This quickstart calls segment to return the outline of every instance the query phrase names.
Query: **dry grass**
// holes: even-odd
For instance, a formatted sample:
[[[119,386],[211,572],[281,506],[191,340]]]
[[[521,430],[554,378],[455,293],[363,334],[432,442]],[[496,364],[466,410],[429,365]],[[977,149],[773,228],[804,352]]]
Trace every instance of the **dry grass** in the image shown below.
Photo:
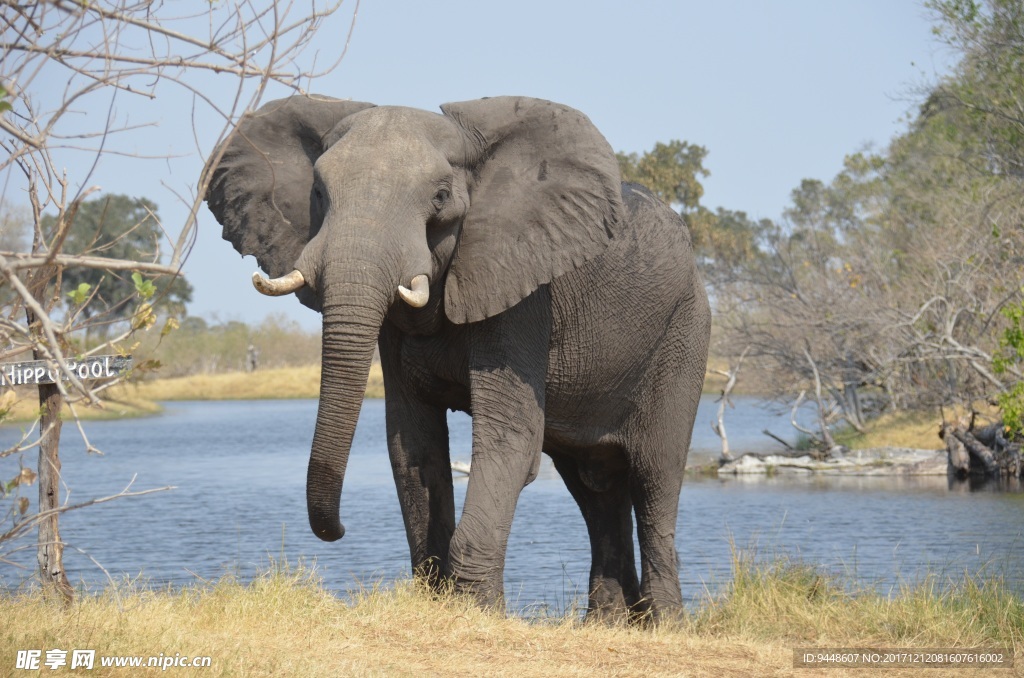
[[[76,407],[83,420],[113,419],[152,415],[162,412],[157,401],[194,400],[312,399],[319,398],[320,370],[319,365],[243,372],[203,374],[165,379],[156,379],[112,387],[102,393],[104,403],[102,408],[88,407],[83,403]],[[38,415],[38,397],[34,388],[26,387],[6,392],[0,410],[11,409],[3,419],[7,423],[33,421]],[[383,375],[379,364],[373,364],[369,375],[366,392],[366,398],[384,398]],[[65,407],[64,418],[69,419],[70,413]]]
[[[118,395],[132,400],[141,399],[153,401],[175,400],[294,399],[319,398],[320,365],[311,366],[260,370],[253,372],[236,372],[212,374],[201,374],[168,379],[157,379],[127,386],[117,391]],[[369,375],[366,397],[383,398],[383,380],[380,364],[374,364]]]
[[[889,599],[873,593],[850,594],[810,568],[783,562],[755,567],[739,560],[735,581],[726,595],[707,603],[678,624],[647,630],[585,626],[572,619],[530,621],[488,613],[455,596],[432,597],[411,581],[400,582],[391,589],[371,589],[358,593],[347,603],[324,591],[314,576],[302,569],[271,572],[244,586],[230,579],[177,592],[152,592],[128,585],[94,596],[82,595],[65,611],[34,593],[0,597],[0,663],[11,668],[17,649],[94,648],[98,655],[197,655],[213,657],[212,667],[193,673],[212,676],[471,676],[481,675],[536,676],[821,675],[814,671],[793,668],[793,647],[1012,647],[1019,657],[1024,649],[1024,603],[997,583],[964,582],[944,592],[930,582]],[[99,660],[90,675],[128,675],[125,669],[99,668]],[[928,670],[928,676],[965,675],[962,670]],[[920,677],[919,668],[886,673]],[[131,675],[156,675],[160,669],[132,670]]]
[[[158,414],[163,410],[157,403],[139,398],[124,399],[123,395],[102,401],[102,407],[92,407],[83,402],[76,404],[76,410],[82,420],[104,420],[148,416]],[[7,410],[5,415],[0,418],[5,423],[33,422],[39,415],[38,393],[34,387],[19,387],[5,393],[3,397],[3,410]],[[61,417],[67,422],[71,417],[70,409],[65,405]],[[104,398],[109,395],[104,393]]]
[[[866,434],[859,434],[851,430],[841,432],[836,435],[837,442],[853,449],[862,449],[878,447],[898,447],[924,449],[943,449],[944,445],[938,434],[943,417],[937,412],[897,412],[883,415],[868,422]],[[999,416],[997,409],[983,402],[976,402],[971,411],[976,412],[985,421],[995,421]],[[964,408],[950,408],[943,412],[947,420],[953,420],[960,417],[969,417],[970,413]]]
[[[941,449],[943,444],[938,435],[941,420],[937,413],[907,412],[889,413],[868,422],[865,435],[849,430],[836,434],[836,441],[853,449],[862,449],[878,447],[896,447],[926,449]]]
[[[574,623],[538,624],[485,612],[456,597],[433,600],[410,582],[400,583],[392,590],[371,590],[358,595],[350,605],[338,600],[302,574],[271,574],[246,587],[227,580],[213,587],[177,594],[122,591],[119,601],[111,592],[97,597],[83,597],[65,612],[33,594],[0,601],[5,630],[0,631],[0,659],[12,667],[17,648],[91,648],[99,655],[197,655],[213,657],[212,668],[195,672],[205,676],[450,676],[507,675],[523,676],[678,675],[684,671],[755,676],[765,665],[785,666],[792,656],[785,648],[736,640],[724,643],[676,632],[646,632],[601,628],[583,628]],[[124,675],[125,669],[96,669],[90,675]]]

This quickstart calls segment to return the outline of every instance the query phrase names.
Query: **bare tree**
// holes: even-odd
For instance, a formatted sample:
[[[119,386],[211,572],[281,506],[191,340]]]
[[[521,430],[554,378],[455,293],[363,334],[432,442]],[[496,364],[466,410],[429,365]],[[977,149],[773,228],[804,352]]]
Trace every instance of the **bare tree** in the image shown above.
[[[716,290],[719,322],[732,349],[750,345],[752,359],[771,372],[772,396],[789,403],[798,392],[818,407],[818,430],[811,435],[824,449],[834,446],[828,429],[836,424],[863,432],[866,419],[883,410],[936,410],[943,406],[971,404],[991,397],[1021,377],[1019,365],[1007,364],[1005,374],[997,374],[992,363],[1007,321],[1001,310],[1021,299],[1024,252],[1024,202],[1015,178],[969,173],[958,155],[961,142],[951,142],[945,132],[949,122],[925,117],[913,131],[895,140],[883,156],[849,156],[846,169],[829,184],[807,180],[793,194],[793,203],[782,222],[768,229],[759,258],[722,278]]]
[[[183,14],[182,3],[123,0],[94,1],[52,0],[34,3],[0,0],[0,21],[3,25],[0,64],[0,202],[27,208],[32,232],[19,250],[6,237],[0,256],[0,273],[11,293],[0,301],[0,360],[32,356],[62,375],[54,383],[37,385],[41,415],[33,434],[0,454],[0,459],[20,458],[20,452],[38,446],[39,503],[35,514],[28,515],[28,502],[13,502],[15,528],[0,537],[24,533],[17,525],[39,525],[38,563],[43,586],[69,600],[71,593],[63,568],[57,519],[62,511],[59,448],[61,406],[67,405],[88,450],[93,449],[78,418],[78,405],[101,405],[101,392],[112,380],[90,382],[69,369],[68,358],[122,350],[126,339],[156,323],[151,297],[178,274],[195,238],[195,218],[207,185],[171,187],[189,208],[183,224],[161,225],[163,240],[145,260],[121,260],[98,253],[67,254],[62,248],[81,204],[101,188],[93,183],[97,167],[109,156],[129,157],[141,163],[160,154],[147,155],[126,141],[147,122],[127,120],[118,105],[132,99],[159,100],[168,106],[183,105],[182,115],[193,118],[193,153],[200,159],[233,131],[233,124],[244,110],[255,107],[269,88],[301,92],[310,79],[333,68],[344,54],[344,47],[326,57],[318,72],[317,57],[309,48],[315,32],[339,10],[340,2],[322,7],[313,0],[304,3],[243,0],[201,3],[193,14]],[[60,298],[62,272],[78,268],[134,272],[137,292],[132,311],[118,330],[106,333],[100,343],[86,344],[86,330],[91,323],[111,321],[83,311],[97,292],[84,285],[69,299]],[[25,485],[34,479],[22,469],[16,477]],[[214,139],[203,138],[212,128],[219,131]]]
[[[751,358],[773,375],[768,384],[775,399],[791,403],[794,393],[811,392],[820,411],[819,421],[823,428],[816,437],[832,448],[825,420],[842,420],[855,429],[862,429],[866,414],[861,390],[876,385],[882,368],[876,357],[881,338],[878,325],[879,293],[863,259],[871,252],[851,246],[850,235],[841,231],[838,212],[823,184],[807,181],[794,194],[794,207],[788,211],[786,222],[766,228],[760,257],[720,278],[715,292],[719,321],[729,346],[749,348]]]

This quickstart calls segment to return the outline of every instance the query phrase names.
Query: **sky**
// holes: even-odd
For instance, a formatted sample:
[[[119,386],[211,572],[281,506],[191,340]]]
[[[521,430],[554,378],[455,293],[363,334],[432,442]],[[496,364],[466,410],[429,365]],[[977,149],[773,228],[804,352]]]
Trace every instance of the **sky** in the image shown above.
[[[902,130],[921,99],[921,89],[947,73],[954,59],[932,35],[932,19],[922,4],[909,0],[694,0],[626,2],[538,0],[495,3],[476,0],[361,0],[345,57],[333,72],[313,82],[309,90],[337,97],[437,111],[440,103],[500,95],[526,95],[564,103],[585,112],[617,151],[644,152],[657,142],[680,139],[707,147],[704,206],[741,210],[756,218],[778,218],[802,178],[830,179],[841,169],[844,156],[871,147],[881,149]],[[153,102],[121,95],[111,110],[123,121],[153,123],[127,139],[135,153],[177,156],[172,160],[104,159],[89,180],[104,191],[148,197],[159,205],[161,218],[170,231],[185,221],[187,211],[178,197],[193,191],[206,156],[212,151],[220,121],[193,111],[190,96],[172,93]],[[220,226],[204,206],[199,213],[198,237],[184,270],[195,291],[188,313],[216,321],[239,320],[257,324],[269,313],[282,313],[309,329],[319,329],[319,316],[293,298],[263,298],[250,285],[255,259],[241,257],[220,236]],[[354,0],[345,0],[338,14],[317,33],[308,55],[323,64],[335,61],[343,50],[355,7]],[[206,86],[232,88],[223,75]],[[271,90],[264,101],[289,94],[284,90]],[[92,161],[69,159],[69,176],[76,177],[75,162]],[[59,95],[61,83],[51,79],[52,95]],[[191,119],[200,130],[193,136]]]

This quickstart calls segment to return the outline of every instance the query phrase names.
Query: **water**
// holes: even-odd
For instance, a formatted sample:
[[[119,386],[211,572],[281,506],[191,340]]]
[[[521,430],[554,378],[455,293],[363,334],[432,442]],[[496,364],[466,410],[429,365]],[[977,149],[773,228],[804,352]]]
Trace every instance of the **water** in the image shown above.
[[[230,571],[247,578],[274,559],[314,562],[328,587],[343,592],[356,586],[409,575],[406,539],[386,451],[383,401],[367,401],[362,410],[342,497],[342,518],[348,533],[331,545],[314,538],[307,526],[304,489],[306,464],[316,416],[316,401],[170,402],[163,417],[88,423],[86,432],[105,456],[87,455],[73,426],[64,427],[62,456],[71,504],[119,492],[137,473],[133,491],[174,484],[175,490],[115,501],[71,512],[61,520],[67,547],[65,561],[72,582],[101,588],[107,577],[93,562],[101,563],[113,577],[138,576],[156,586],[215,579]],[[677,528],[684,596],[691,601],[729,581],[732,545],[769,557],[786,555],[883,589],[914,581],[928,571],[956,578],[966,571],[1002,574],[1018,587],[1024,580],[1023,494],[950,488],[946,478],[687,478]],[[546,456],[538,479],[522,492],[511,535],[506,566],[506,594],[515,609],[561,609],[586,592],[590,549],[582,516]],[[780,436],[789,436],[788,415],[764,410],[753,399],[739,399],[727,422],[734,450],[770,449],[773,443],[760,432],[767,427]],[[718,441],[708,426],[717,405],[705,398],[694,435],[693,457],[717,455]],[[449,414],[453,459],[469,460],[471,419],[461,414]],[[32,572],[0,563],[0,584],[13,588]],[[35,545],[22,542],[27,547],[12,559],[32,567]],[[461,512],[466,478],[456,478],[456,505]],[[7,447],[18,431],[0,428],[0,446]],[[17,472],[10,459],[0,470],[6,478]],[[34,464],[34,451],[24,461]],[[35,486],[27,494],[35,501]]]

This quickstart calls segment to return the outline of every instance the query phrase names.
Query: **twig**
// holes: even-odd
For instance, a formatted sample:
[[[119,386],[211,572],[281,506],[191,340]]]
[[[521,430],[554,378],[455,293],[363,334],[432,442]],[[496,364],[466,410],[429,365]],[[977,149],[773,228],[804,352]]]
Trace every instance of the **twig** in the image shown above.
[[[127,491],[137,477],[134,475],[126,488],[117,494],[70,505],[65,505],[39,512],[19,522],[13,527],[0,535],[0,544],[19,537],[45,519],[55,514],[61,514],[71,511],[123,498],[141,496],[159,492],[177,489],[177,486],[167,486],[145,490],[132,492]]]
[[[788,442],[774,434],[767,429],[763,429],[762,432],[765,435],[777,441],[783,445],[787,450],[792,451],[796,450]]]

